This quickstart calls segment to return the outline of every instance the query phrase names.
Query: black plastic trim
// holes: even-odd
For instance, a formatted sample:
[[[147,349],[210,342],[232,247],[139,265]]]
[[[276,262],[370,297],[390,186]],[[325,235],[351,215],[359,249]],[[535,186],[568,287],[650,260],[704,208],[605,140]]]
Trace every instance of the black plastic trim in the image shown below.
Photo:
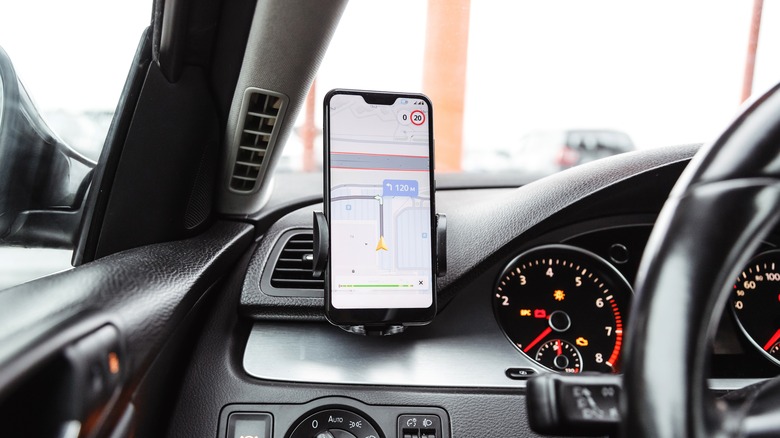
[[[260,280],[260,289],[269,295],[277,297],[323,298],[323,289],[310,289],[284,288],[274,287],[271,283],[273,272],[279,260],[279,258],[284,248],[293,237],[312,233],[312,228],[302,228],[298,229],[289,230],[281,235],[276,241],[268,260],[267,269],[264,270]]]
[[[181,0],[164,0],[160,38],[159,55],[158,62],[163,73],[170,83],[178,82],[183,70],[186,51],[187,24],[189,16],[191,1]]]
[[[84,210],[81,220],[80,231],[76,241],[72,261],[73,266],[78,266],[84,263],[94,260],[101,228],[110,196],[116,171],[121,157],[123,146],[131,125],[135,109],[138,103],[148,67],[152,59],[152,47],[151,28],[147,28],[142,35],[110,127],[84,203]]]

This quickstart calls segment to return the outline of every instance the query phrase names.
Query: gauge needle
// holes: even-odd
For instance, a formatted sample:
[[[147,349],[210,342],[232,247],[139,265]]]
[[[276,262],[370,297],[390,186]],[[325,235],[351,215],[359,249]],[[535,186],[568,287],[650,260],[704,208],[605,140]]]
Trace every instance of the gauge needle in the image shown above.
[[[780,339],[780,329],[778,329],[771,338],[765,345],[763,348],[765,351],[769,351],[772,346]]]
[[[562,355],[562,345],[560,340],[557,340],[556,345],[556,350],[558,355]]]
[[[551,333],[552,329],[552,328],[548,326],[545,330],[523,349],[523,352],[527,352],[532,348],[545,337]]]

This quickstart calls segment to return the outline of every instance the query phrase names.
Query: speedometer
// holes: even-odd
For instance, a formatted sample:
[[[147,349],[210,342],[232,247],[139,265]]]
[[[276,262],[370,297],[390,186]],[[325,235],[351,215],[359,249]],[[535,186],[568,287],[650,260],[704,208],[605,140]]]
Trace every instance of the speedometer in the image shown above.
[[[731,306],[740,328],[755,347],[776,364],[780,364],[780,250],[773,250],[762,253],[753,258],[746,268],[740,273],[733,287],[733,292],[731,298]]]
[[[542,365],[555,371],[578,374],[583,371],[618,372],[624,329],[632,292],[627,282],[615,268],[593,253],[568,245],[548,245],[533,249],[518,256],[503,271],[496,284],[493,297],[494,309],[499,323],[507,336],[520,351]]]

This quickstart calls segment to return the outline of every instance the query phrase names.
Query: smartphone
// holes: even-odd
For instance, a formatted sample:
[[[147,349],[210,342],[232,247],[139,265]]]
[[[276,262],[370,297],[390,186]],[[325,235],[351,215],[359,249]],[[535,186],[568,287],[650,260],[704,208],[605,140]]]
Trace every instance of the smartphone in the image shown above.
[[[336,89],[329,92],[324,98],[324,154],[323,163],[324,185],[324,208],[330,231],[330,252],[325,284],[326,318],[335,325],[421,325],[430,322],[436,314],[435,253],[436,248],[433,155],[433,116],[431,100],[421,94],[349,90]]]

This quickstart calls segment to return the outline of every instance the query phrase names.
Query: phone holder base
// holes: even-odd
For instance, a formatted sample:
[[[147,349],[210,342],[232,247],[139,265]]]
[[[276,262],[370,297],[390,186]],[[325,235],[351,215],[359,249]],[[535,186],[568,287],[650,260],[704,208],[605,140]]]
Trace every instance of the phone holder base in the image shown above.
[[[387,336],[401,333],[406,330],[406,326],[400,325],[386,325],[376,326],[356,325],[352,326],[346,325],[340,325],[339,328],[351,333],[364,336]]]
[[[330,240],[329,227],[324,213],[320,211],[313,211],[313,258],[312,273],[315,278],[320,278],[327,268]],[[447,223],[445,214],[436,214],[436,236],[435,271],[437,277],[443,277],[446,273],[447,268],[446,239],[446,233]],[[337,326],[348,332],[360,335],[371,336],[384,336],[396,334],[403,332],[407,326],[395,324],[390,325],[369,325]]]

